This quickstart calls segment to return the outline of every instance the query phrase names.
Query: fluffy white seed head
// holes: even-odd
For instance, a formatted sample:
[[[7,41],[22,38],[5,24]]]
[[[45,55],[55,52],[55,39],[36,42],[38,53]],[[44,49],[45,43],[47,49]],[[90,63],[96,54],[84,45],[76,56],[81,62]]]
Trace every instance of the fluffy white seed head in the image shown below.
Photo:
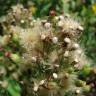
[[[84,30],[82,26],[79,26],[78,29],[82,31]]]
[[[77,52],[77,54],[81,54],[83,52],[79,49],[75,52]]]
[[[62,15],[59,16],[60,20],[64,20],[64,16]]]
[[[25,21],[23,20],[19,21],[23,24]]]
[[[80,92],[80,90],[78,88],[76,91],[76,94],[79,94]]]
[[[34,25],[33,22],[30,22],[30,26],[33,26]]]
[[[66,38],[68,37],[64,38],[64,42],[69,43],[71,42],[70,38]]]
[[[57,25],[59,27],[63,27],[63,21],[59,21]]]
[[[75,63],[78,63],[79,61],[76,57],[74,60]]]
[[[43,85],[45,82],[45,80],[41,80],[39,84],[39,85]]]
[[[37,60],[37,58],[33,56],[32,59],[33,62],[36,62]]]
[[[48,22],[46,22],[44,26],[46,27],[44,28],[50,28],[51,26],[52,25]]]
[[[57,16],[56,15],[55,20],[59,20],[59,17]]]
[[[58,77],[57,73],[53,73],[53,78],[55,79],[59,78]]]
[[[44,40],[46,37],[44,34],[41,34],[41,40]]]
[[[33,89],[36,93],[38,90],[39,86],[36,84],[34,84],[34,87]]]
[[[60,65],[57,64],[53,66],[55,66],[55,67],[59,68]]]
[[[79,44],[75,43],[74,42],[73,47],[74,49],[78,49],[79,48]]]
[[[64,56],[64,57],[68,57],[69,55],[69,51],[65,51]]]
[[[52,40],[52,41],[55,45],[58,41],[58,37],[53,37]]]

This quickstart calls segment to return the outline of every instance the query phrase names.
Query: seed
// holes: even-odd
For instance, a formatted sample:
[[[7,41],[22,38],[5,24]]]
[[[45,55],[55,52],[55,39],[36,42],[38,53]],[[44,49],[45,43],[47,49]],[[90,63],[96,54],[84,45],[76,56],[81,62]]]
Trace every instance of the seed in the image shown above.
[[[76,94],[79,94],[80,92],[80,90],[78,88],[76,91]]]
[[[36,57],[32,57],[32,61],[35,62],[37,61]]]
[[[74,45],[73,43],[73,48],[76,49],[80,48],[79,47],[79,44],[75,43]]]
[[[66,38],[68,37],[64,38],[64,42],[69,43],[71,42],[70,38]]]
[[[58,37],[53,37],[52,40],[52,41],[55,45],[58,41]]]
[[[64,20],[64,16],[62,14],[60,17],[59,15],[60,20]]]
[[[35,84],[33,89],[36,93],[38,90],[38,86],[39,85]]]
[[[39,84],[39,85],[43,85],[45,82],[45,80],[41,80]]]
[[[58,78],[57,73],[53,73],[53,78],[56,79]]]
[[[76,63],[78,63],[79,62],[77,58],[75,58],[74,61]]]
[[[25,21],[23,20],[19,21],[23,24]]]
[[[41,40],[44,40],[46,37],[43,33],[41,36]]]
[[[64,56],[64,57],[68,57],[69,55],[69,51],[65,51]]]
[[[59,21],[57,25],[59,26],[57,27],[63,27],[63,22],[61,21]]]
[[[48,22],[46,22],[44,26],[46,27],[44,28],[50,28],[51,26],[52,25]]]

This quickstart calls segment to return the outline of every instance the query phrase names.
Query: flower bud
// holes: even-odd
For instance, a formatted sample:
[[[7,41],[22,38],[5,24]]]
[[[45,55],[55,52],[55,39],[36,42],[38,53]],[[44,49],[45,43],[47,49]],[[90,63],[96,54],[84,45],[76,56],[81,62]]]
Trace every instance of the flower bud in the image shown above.
[[[53,10],[51,10],[50,13],[51,16],[55,16],[56,14],[57,13]]]
[[[77,80],[76,82],[76,86],[79,87],[85,86],[86,84],[86,82],[81,80]]]
[[[90,91],[91,87],[89,85],[85,85],[83,88],[83,92],[88,93]]]
[[[12,52],[7,51],[4,53],[5,57],[10,57],[11,53]]]
[[[18,42],[19,38],[18,34],[15,34],[14,32],[12,39],[13,41]]]
[[[18,62],[20,62],[20,56],[17,54],[11,54],[10,56],[11,60],[12,60],[17,63]]]

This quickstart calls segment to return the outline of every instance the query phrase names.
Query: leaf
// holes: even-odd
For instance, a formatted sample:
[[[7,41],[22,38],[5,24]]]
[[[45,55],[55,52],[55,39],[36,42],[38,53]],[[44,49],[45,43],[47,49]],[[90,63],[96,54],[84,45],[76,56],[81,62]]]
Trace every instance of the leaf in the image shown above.
[[[10,79],[9,84],[7,90],[10,95],[11,96],[21,96],[21,95],[20,92],[21,94],[21,89],[18,83],[15,82],[11,80]]]

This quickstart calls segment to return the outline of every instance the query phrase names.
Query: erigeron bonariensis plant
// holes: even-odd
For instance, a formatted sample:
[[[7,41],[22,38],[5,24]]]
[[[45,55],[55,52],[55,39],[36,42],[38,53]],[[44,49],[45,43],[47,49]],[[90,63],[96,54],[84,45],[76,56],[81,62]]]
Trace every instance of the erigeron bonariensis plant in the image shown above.
[[[40,19],[34,19],[28,9],[24,9],[22,5],[18,5],[14,7],[12,7],[12,9],[9,13],[5,18],[5,19],[2,23],[3,28],[4,32],[3,36],[0,37],[1,38],[0,45],[4,48],[6,48],[2,52],[6,58],[3,58],[2,62],[10,63],[4,67],[5,72],[6,70],[6,74],[4,74],[4,76],[21,83],[23,92],[22,91],[22,96],[76,96],[82,96],[84,88],[86,89],[86,85],[90,91],[90,87],[85,83],[87,82],[81,81],[79,80],[77,72],[81,70],[82,70],[83,66],[88,63],[82,49],[78,43],[78,39],[80,35],[83,30],[83,28],[79,23],[67,16],[62,15],[58,16],[54,16],[50,14],[50,15],[51,16]],[[1,86],[5,88],[6,89],[8,89],[8,83],[6,87],[5,87],[1,81]],[[9,50],[5,47],[8,46],[10,50],[6,53],[6,50]]]

